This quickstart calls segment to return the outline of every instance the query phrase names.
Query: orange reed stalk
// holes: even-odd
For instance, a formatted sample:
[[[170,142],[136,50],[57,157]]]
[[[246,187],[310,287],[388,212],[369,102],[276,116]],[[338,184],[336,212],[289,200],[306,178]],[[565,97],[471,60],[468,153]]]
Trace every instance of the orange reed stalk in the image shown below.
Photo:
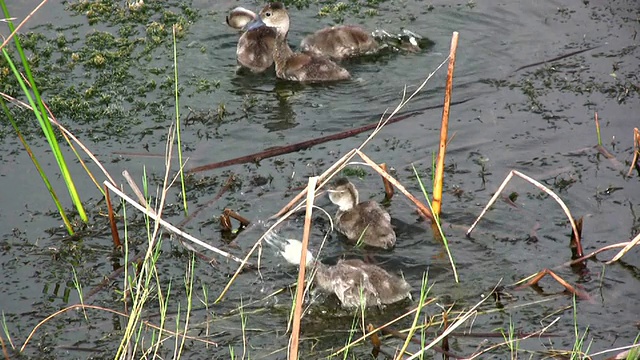
[[[440,217],[441,208],[444,170],[444,166],[448,133],[448,127],[451,98],[455,60],[458,41],[458,32],[454,32],[452,37],[449,57],[448,72],[442,117],[439,150],[437,158],[433,188],[433,194],[432,207],[433,213],[436,218]]]
[[[305,288],[304,283],[305,277],[307,250],[309,241],[309,237],[311,225],[311,221],[316,185],[318,181],[318,177],[310,177],[308,183],[307,190],[306,209],[302,245],[302,251],[300,259],[300,265],[298,277],[292,331],[289,350],[289,360],[298,360],[298,354],[300,327],[302,312],[302,308],[303,296]]]

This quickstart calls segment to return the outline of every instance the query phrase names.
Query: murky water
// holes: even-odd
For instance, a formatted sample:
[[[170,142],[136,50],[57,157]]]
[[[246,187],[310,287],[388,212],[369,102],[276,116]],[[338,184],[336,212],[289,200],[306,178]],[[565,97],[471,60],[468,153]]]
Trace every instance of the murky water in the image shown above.
[[[346,63],[355,80],[323,86],[304,86],[276,80],[273,74],[236,75],[235,46],[239,34],[226,27],[223,17],[232,6],[260,7],[254,3],[195,1],[187,6],[195,11],[178,46],[181,115],[187,120],[181,134],[191,168],[370,124],[399,102],[405,85],[410,92],[447,56],[452,31],[460,32],[453,101],[467,101],[451,108],[450,134],[456,133],[448,151],[443,219],[462,282],[456,285],[443,250],[408,202],[398,194],[387,208],[398,225],[398,245],[392,252],[371,254],[387,269],[402,273],[417,291],[426,270],[440,303],[460,309],[470,308],[497,283],[509,284],[545,268],[553,268],[570,283],[582,285],[594,300],[577,302],[579,332],[589,327],[590,353],[631,344],[637,335],[640,304],[637,249],[611,267],[590,261],[585,277],[560,266],[569,259],[569,225],[557,204],[521,180],[514,180],[506,191],[519,193],[515,207],[499,201],[468,240],[464,233],[511,169],[519,170],[554,188],[576,216],[584,216],[584,252],[632,238],[639,230],[640,180],[623,176],[630,162],[633,127],[640,127],[638,86],[640,11],[635,0],[606,2],[432,2],[432,8],[419,1],[388,1],[378,4],[375,16],[346,12],[344,21],[397,33],[403,26],[436,42],[433,48],[421,53],[388,55],[378,59]],[[88,16],[51,2],[29,23],[29,29],[44,36],[39,48],[63,36],[68,41],[62,46],[51,46],[51,58],[43,58],[37,67],[59,80],[45,80],[43,95],[61,110],[55,115],[89,146],[118,180],[125,169],[139,180],[145,167],[155,186],[163,177],[164,140],[174,116],[172,54],[169,40],[144,53],[139,45],[127,61],[123,78],[117,78],[118,65],[65,67],[65,48],[79,54],[97,32],[120,38],[125,25],[109,20],[88,24]],[[81,240],[64,240],[50,197],[8,123],[4,120],[0,171],[2,292],[0,303],[14,345],[20,346],[37,323],[59,309],[81,301],[73,285],[73,267],[86,294],[112,272],[110,235],[101,197],[77,163],[71,167],[92,217],[92,231]],[[237,306],[244,303],[251,358],[286,358],[286,325],[291,302],[289,292],[260,300],[295,281],[296,270],[283,264],[272,251],[265,251],[260,275],[250,271],[241,275],[221,304],[211,304],[237,266],[223,261],[213,267],[200,260],[196,265],[196,294],[203,300],[203,287],[209,292],[207,310],[198,300],[191,324],[193,336],[217,342],[220,346],[207,348],[200,342],[189,342],[184,358],[229,358],[229,345],[240,355],[244,344]],[[310,175],[320,173],[351,148],[358,146],[367,134],[254,163],[194,175],[202,183],[187,190],[191,212],[213,199],[232,171],[242,183],[192,220],[184,230],[242,257],[260,234],[260,227],[241,233],[233,247],[223,244],[214,220],[226,206],[253,220],[266,219],[282,207]],[[484,304],[472,331],[487,332],[508,328],[510,320],[522,332],[533,332],[561,317],[549,331],[559,337],[523,341],[519,347],[526,350],[571,349],[575,339],[570,296],[546,296],[561,291],[560,285],[544,280],[544,296],[530,289],[514,291],[501,311],[491,301]],[[57,358],[108,357],[114,355],[125,321],[108,313],[91,310],[88,323],[79,312],[62,315],[40,328],[25,351],[30,356]],[[423,111],[387,128],[364,149],[369,156],[396,169],[398,178],[414,195],[420,193],[411,165],[430,179],[431,156],[437,149],[441,109]],[[314,306],[304,322],[302,350],[311,358],[325,356],[346,342],[352,318],[347,312],[333,310],[330,303]],[[172,298],[184,305],[183,277],[188,258],[181,245],[166,238],[159,268],[167,283],[172,280]],[[331,17],[316,17],[322,5],[313,3],[302,9],[291,7],[292,25],[289,42],[297,45],[304,35],[332,23]],[[412,111],[442,103],[445,71],[441,71],[405,110]],[[121,278],[85,302],[120,310]],[[362,256],[332,233],[321,257],[330,263],[343,256]],[[380,177],[367,169],[367,176],[356,182],[363,198],[383,199]],[[89,102],[90,112],[71,111],[56,95],[70,96],[72,87]],[[407,303],[373,312],[367,320],[378,325],[412,307]],[[600,117],[603,144],[615,155],[619,164],[596,153],[595,111]],[[482,339],[458,337],[451,350],[460,355],[471,355]],[[170,195],[167,221],[182,221],[177,187]],[[131,32],[133,38],[148,38],[150,25],[160,17],[152,15]],[[14,17],[23,18],[36,3],[20,1],[10,8]],[[312,247],[317,248],[327,225],[318,212]],[[144,232],[137,215],[135,252],[145,251]],[[300,237],[302,220],[292,220],[283,231],[287,236]],[[29,139],[39,155],[48,160],[44,140]],[[591,46],[598,48],[547,63],[541,62]],[[168,2],[164,11],[185,14],[186,9]],[[508,357],[508,348],[493,351],[496,359]],[[370,348],[356,347],[357,358],[366,356]],[[63,181],[53,175],[54,184],[63,195]],[[50,174],[56,174],[54,161],[43,164]],[[333,214],[334,210],[326,198],[318,202]],[[389,340],[388,352],[400,342]],[[46,67],[60,58],[60,66]]]

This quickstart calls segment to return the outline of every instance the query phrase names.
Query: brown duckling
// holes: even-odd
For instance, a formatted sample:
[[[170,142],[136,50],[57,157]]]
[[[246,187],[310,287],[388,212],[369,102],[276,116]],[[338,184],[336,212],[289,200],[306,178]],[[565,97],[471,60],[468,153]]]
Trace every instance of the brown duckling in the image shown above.
[[[227,25],[236,29],[245,29],[238,42],[236,53],[238,63],[242,66],[249,69],[253,72],[262,72],[272,66],[273,62],[273,54],[275,47],[276,30],[255,22],[257,15],[253,12],[241,7],[235,7],[226,18]]]
[[[260,20],[269,27],[275,29],[276,33],[275,44],[275,48],[273,54],[277,77],[288,80],[295,81],[314,82],[344,80],[351,78],[349,72],[326,57],[310,53],[294,53],[289,46],[287,42],[287,37],[290,23],[288,14],[283,4],[276,2],[268,5],[263,8],[260,13]]]
[[[311,269],[314,265],[317,271],[314,280],[316,287],[327,293],[335,293],[344,308],[356,308],[360,306],[362,298],[365,306],[381,306],[398,302],[406,298],[410,298],[411,287],[404,279],[389,273],[377,265],[369,264],[357,259],[339,260],[337,264],[332,266],[326,265],[315,259],[307,249],[306,267]],[[284,239],[270,232],[265,239],[269,244],[279,249],[282,256],[290,263],[296,265],[300,265],[302,250],[302,243],[294,239]]]
[[[324,55],[338,61],[346,58],[375,53],[381,48],[379,44],[373,36],[359,26],[351,25],[340,25],[322,29],[304,38],[301,43],[302,51]]]
[[[328,191],[330,200],[339,207],[335,217],[335,224],[338,231],[345,235],[350,242],[357,243],[361,243],[373,247],[377,247],[385,249],[393,248],[396,242],[396,236],[390,221],[390,216],[376,201],[366,201],[359,204],[359,197],[358,192],[354,185],[346,178],[339,178],[332,185]]]

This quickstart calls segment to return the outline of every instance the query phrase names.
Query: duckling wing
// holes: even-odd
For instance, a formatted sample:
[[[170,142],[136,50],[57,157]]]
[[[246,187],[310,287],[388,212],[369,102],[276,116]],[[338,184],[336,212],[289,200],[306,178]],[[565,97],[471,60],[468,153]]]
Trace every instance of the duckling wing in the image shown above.
[[[336,265],[332,267],[333,272],[334,288],[335,293],[341,301],[344,307],[359,307],[363,299],[365,302],[365,306],[379,305],[380,303],[377,290],[370,280],[369,274],[362,267],[366,264],[360,260],[352,259],[354,260],[340,260]]]
[[[373,201],[367,201],[357,205],[352,209],[341,214],[338,218],[338,230],[344,234],[350,241],[358,241],[362,235],[362,242],[370,246],[379,247],[387,249],[393,247],[396,241],[396,236],[390,221],[390,215],[379,206],[379,204]]]
[[[370,283],[378,297],[379,303],[384,304],[391,304],[402,300],[410,296],[411,286],[403,279],[395,275],[393,275],[377,265],[362,263],[361,270],[367,274]]]
[[[345,80],[350,78],[348,71],[327,58],[318,56],[314,56],[303,53],[297,53],[287,60],[284,71],[284,78],[299,81],[324,81]]]
[[[341,25],[322,29],[304,38],[301,44],[302,50],[324,55],[336,60],[341,60],[347,57],[355,56],[365,54],[377,50],[379,46],[375,39],[359,26],[347,25]]]

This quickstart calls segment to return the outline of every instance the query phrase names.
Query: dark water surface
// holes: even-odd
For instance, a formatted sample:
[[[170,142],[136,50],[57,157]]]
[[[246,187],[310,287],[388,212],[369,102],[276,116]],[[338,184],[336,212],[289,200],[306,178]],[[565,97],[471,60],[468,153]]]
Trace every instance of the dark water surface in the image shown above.
[[[444,252],[408,201],[398,194],[387,208],[398,224],[398,245],[392,252],[371,254],[387,269],[402,273],[414,287],[415,299],[425,270],[439,303],[462,311],[474,305],[498,283],[510,284],[544,268],[552,268],[569,283],[581,285],[593,300],[577,302],[577,325],[581,335],[588,328],[589,353],[632,344],[639,331],[640,289],[638,249],[612,266],[590,261],[587,275],[559,266],[569,260],[569,225],[558,204],[521,180],[512,180],[505,193],[519,193],[515,206],[499,200],[468,240],[463,234],[512,168],[521,171],[555,189],[576,216],[584,216],[584,252],[633,238],[640,230],[640,176],[624,177],[631,159],[633,127],[639,127],[640,9],[636,1],[556,1],[462,2],[382,1],[375,16],[346,12],[344,21],[397,33],[403,26],[436,42],[430,50],[415,54],[392,54],[373,59],[345,63],[354,80],[327,85],[304,86],[276,80],[274,74],[236,75],[235,49],[238,34],[224,24],[225,12],[238,5],[259,9],[258,3],[196,1],[183,6],[169,1],[163,11],[179,14],[193,13],[178,44],[180,110],[184,123],[182,139],[190,168],[371,124],[400,101],[405,85],[410,92],[447,56],[452,32],[460,32],[453,101],[467,101],[451,108],[450,134],[456,133],[448,151],[443,220],[462,282],[456,284]],[[27,30],[44,35],[37,45],[52,52],[35,67],[47,76],[42,94],[60,110],[55,114],[98,156],[118,182],[124,169],[140,180],[145,167],[154,187],[163,179],[165,138],[174,117],[172,52],[169,37],[146,54],[128,59],[123,83],[107,71],[111,67],[66,66],[65,47],[79,54],[97,31],[121,37],[124,25],[106,18],[90,24],[88,15],[53,1],[34,17]],[[9,123],[3,120],[0,162],[1,286],[0,304],[13,344],[20,346],[37,323],[57,310],[81,301],[73,284],[74,268],[86,295],[113,271],[106,205],[69,150],[67,156],[92,220],[89,234],[79,240],[66,240],[49,196]],[[295,281],[296,270],[286,265],[271,251],[264,251],[260,275],[251,271],[241,274],[221,304],[212,304],[237,266],[222,259],[214,268],[203,261],[196,262],[194,313],[190,322],[192,336],[218,342],[218,348],[188,341],[183,358],[229,358],[229,346],[242,355],[243,339],[238,307],[244,303],[250,358],[286,358],[289,293],[263,298]],[[321,173],[344,153],[362,143],[368,133],[264,161],[196,174],[189,184],[187,197],[192,212],[213,199],[232,171],[241,183],[188,223],[184,230],[242,258],[261,234],[261,227],[248,229],[230,247],[221,240],[215,218],[228,206],[251,220],[266,219],[282,207],[310,175]],[[531,333],[560,318],[550,331],[559,337],[521,341],[519,346],[540,358],[545,350],[570,350],[575,340],[571,297],[559,294],[563,288],[549,279],[543,281],[543,295],[530,289],[512,291],[502,310],[488,300],[473,324],[474,333],[507,329],[511,321],[518,330]],[[127,321],[106,312],[90,309],[88,322],[75,311],[57,317],[38,329],[25,351],[28,356],[44,358],[113,357]],[[420,195],[412,164],[429,180],[432,154],[437,150],[441,109],[423,111],[385,129],[364,150],[372,158],[396,168],[398,178],[414,195]],[[330,298],[325,305],[313,305],[303,324],[305,358],[323,357],[347,342],[352,315],[342,310],[333,310]],[[185,307],[183,280],[189,257],[178,242],[165,237],[158,268],[167,284],[172,283],[170,312]],[[291,6],[290,44],[298,44],[304,35],[333,23],[331,17],[316,17],[322,5],[313,3],[302,9]],[[445,72],[441,70],[404,110],[408,112],[442,104]],[[84,302],[121,311],[122,275],[108,287]],[[68,207],[69,203],[44,141],[34,133],[29,140]],[[384,197],[379,176],[364,167],[366,177],[355,180],[363,199]],[[362,256],[332,234],[320,257],[331,263],[343,256]],[[127,207],[135,253],[147,250],[143,219]],[[71,88],[84,99],[103,97],[86,112],[71,111],[56,95],[70,96]],[[367,321],[379,325],[413,307],[409,302],[371,313]],[[178,224],[182,219],[180,191],[176,186],[169,196],[165,219]],[[483,339],[459,337],[452,341],[453,353],[470,356]],[[595,151],[594,111],[599,114],[603,144],[618,160],[607,159]],[[37,2],[19,1],[9,6],[13,16],[22,19]],[[316,250],[328,225],[317,212],[312,245]],[[301,216],[281,230],[288,236],[302,237]],[[135,25],[134,37],[145,38],[157,16]],[[146,318],[157,325],[157,301],[152,300]],[[493,358],[508,358],[508,347],[493,350]],[[543,61],[591,47],[597,48],[550,62]],[[356,347],[356,358],[368,357],[369,347]],[[324,197],[317,202],[332,214],[335,210]],[[173,339],[169,340],[162,356],[171,358]],[[385,349],[390,352],[401,343],[392,338]],[[65,46],[51,46],[60,36],[69,40]],[[208,293],[208,308],[204,309],[203,287]],[[441,311],[434,305],[427,310],[433,316]],[[173,315],[167,327],[176,328]],[[609,260],[612,252],[598,256]],[[518,71],[524,65],[541,63]],[[60,59],[60,65],[46,68]]]

